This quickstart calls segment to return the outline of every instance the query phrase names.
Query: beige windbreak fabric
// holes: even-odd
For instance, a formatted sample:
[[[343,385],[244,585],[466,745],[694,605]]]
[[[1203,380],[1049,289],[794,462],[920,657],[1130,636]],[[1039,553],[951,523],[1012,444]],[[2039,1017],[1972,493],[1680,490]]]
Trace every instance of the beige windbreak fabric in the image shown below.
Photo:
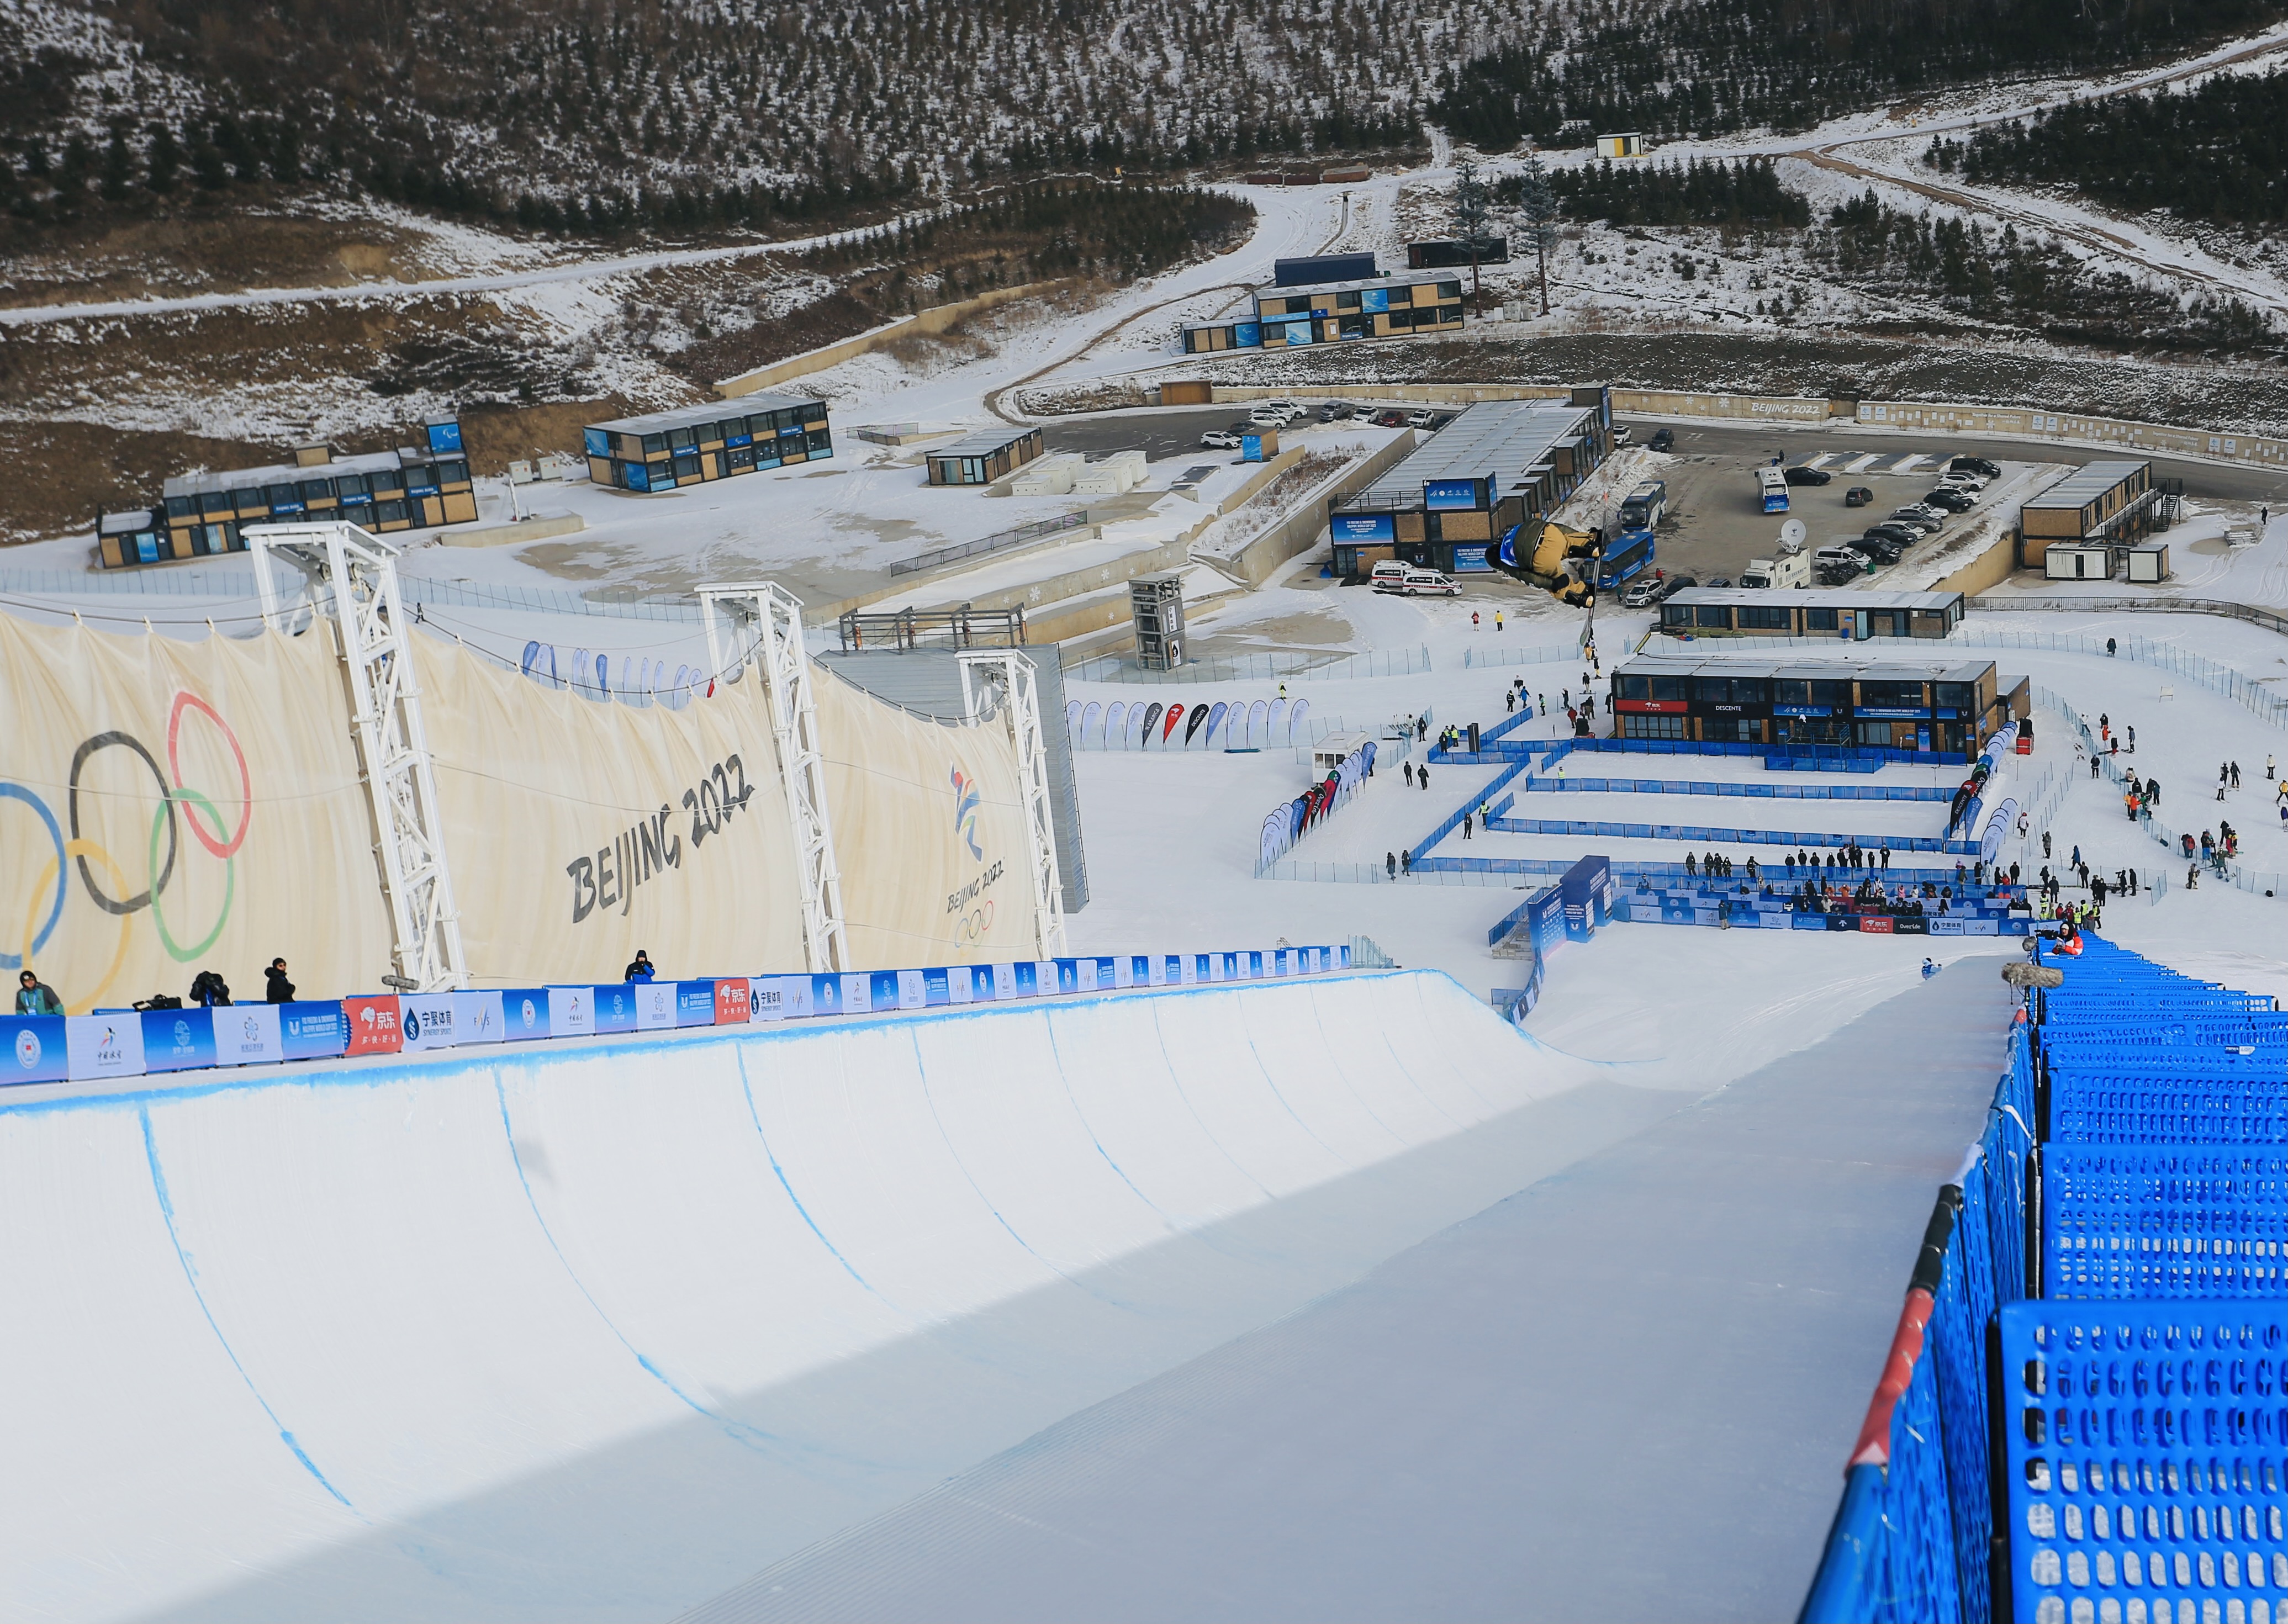
[[[544,686],[432,637],[416,638],[425,725],[433,757],[467,963],[477,986],[616,980],[640,947],[668,979],[804,969],[798,868],[766,701],[754,673],[678,710],[657,705],[635,709]]]
[[[1028,870],[1029,848],[1014,746],[1006,721],[998,715],[975,726],[954,726],[920,718],[870,696],[815,664],[813,685],[819,715],[847,937],[854,968],[871,969],[984,962],[1035,955],[1036,936]]]
[[[376,986],[393,968],[371,830],[336,648],[329,632],[192,640],[40,625],[0,614],[0,955],[10,992],[26,962],[74,1014],[166,993],[182,998],[199,970],[218,970],[240,1001],[264,997],[263,965],[282,955],[299,990],[320,998]]]

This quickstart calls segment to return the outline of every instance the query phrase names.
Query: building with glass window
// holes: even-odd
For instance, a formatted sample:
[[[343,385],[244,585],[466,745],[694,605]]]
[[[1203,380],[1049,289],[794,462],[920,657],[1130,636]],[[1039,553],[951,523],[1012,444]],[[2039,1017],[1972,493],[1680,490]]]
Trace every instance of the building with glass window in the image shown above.
[[[1661,630],[1672,635],[1699,637],[1734,636],[1837,638],[1862,640],[1871,638],[1945,638],[1960,623],[1966,605],[1963,593],[1932,591],[1886,592],[1852,589],[1775,590],[1770,590],[1686,588],[1666,598],[1660,606]]]
[[[1892,663],[1718,661],[1661,654],[1640,656],[1617,668],[1610,679],[1610,708],[1622,738],[1785,745],[1857,745],[1924,751],[1966,752],[2013,717],[2024,716],[2029,685],[2024,678],[1998,677],[1993,661]]]
[[[1045,445],[1040,429],[1007,426],[980,431],[926,453],[927,483],[935,486],[989,485],[1041,456]]]
[[[98,552],[104,568],[124,568],[246,551],[241,528],[254,524],[322,520],[346,520],[378,534],[473,522],[479,515],[459,421],[441,416],[424,421],[423,444],[380,453],[339,457],[322,444],[298,448],[295,463],[176,477],[164,480],[161,503],[150,509],[107,511],[98,515]]]
[[[757,393],[719,402],[588,425],[582,432],[591,479],[597,484],[636,493],[658,493],[725,478],[831,457],[832,447],[827,405],[820,399]]]
[[[1184,329],[1184,349],[1188,353],[1252,348],[1273,350],[1323,343],[1460,332],[1464,323],[1462,284],[1458,277],[1439,271],[1294,287],[1272,286],[1256,294],[1252,320],[1191,325]]]
[[[1390,558],[1451,573],[1488,573],[1498,567],[1500,539],[1520,523],[1545,517],[1563,503],[1611,452],[1610,389],[1585,385],[1572,390],[1570,400],[1538,400],[1483,402],[1469,406],[1364,490],[1338,502],[1329,513],[1332,566],[1337,575],[1353,580],[1370,574],[1375,564]]]

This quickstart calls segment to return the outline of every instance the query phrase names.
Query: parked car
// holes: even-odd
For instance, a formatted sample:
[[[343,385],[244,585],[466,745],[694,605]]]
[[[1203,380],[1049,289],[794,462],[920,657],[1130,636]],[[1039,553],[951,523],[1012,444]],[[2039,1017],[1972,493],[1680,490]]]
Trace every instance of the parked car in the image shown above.
[[[1225,430],[1210,430],[1202,434],[1199,444],[1204,448],[1239,448],[1242,443],[1242,435]]]
[[[1903,547],[1921,539],[1924,533],[1918,527],[1903,521],[1885,521],[1869,527],[1866,535],[1887,537]]]
[[[1940,522],[1929,515],[1903,511],[1891,515],[1883,522],[1886,527],[1903,526],[1914,529],[1919,535],[1926,535],[1936,533],[1941,527]]]
[[[1648,443],[1650,449],[1664,453],[1672,450],[1674,442],[1672,432],[1666,427],[1656,430]]]
[[[1290,420],[1283,413],[1259,408],[1251,413],[1248,423],[1253,430],[1276,430],[1285,427]]]
[[[1982,477],[1972,472],[1950,472],[1942,476],[1940,482],[1942,487],[1982,492],[1987,482]]]
[[[1783,478],[1789,486],[1823,487],[1830,483],[1833,476],[1829,471],[1799,465],[1785,468]]]
[[[1665,583],[1648,577],[1641,577],[1629,584],[1620,599],[1624,607],[1639,608],[1648,606],[1658,602],[1665,594]]]
[[[1433,412],[1430,425],[1432,432],[1441,431],[1454,421],[1459,413],[1447,411]]]
[[[1950,471],[1969,471],[1982,475],[1990,479],[1998,478],[2001,471],[1998,464],[1982,457],[1969,456],[1958,456],[1950,462]]]
[[[1895,516],[1900,515],[1919,516],[1929,519],[1942,526],[1951,515],[1944,509],[1923,503],[1916,503],[1904,505],[1895,511]]]
[[[1844,500],[1847,507],[1860,507],[1869,505],[1874,501],[1874,494],[1871,487],[1855,487],[1847,490]]]
[[[1923,500],[1927,503],[1959,513],[1965,511],[1976,503],[1979,498],[1977,493],[1946,487],[1939,487],[1927,494]]]
[[[1331,401],[1323,405],[1320,413],[1321,422],[1347,421],[1355,416],[1355,409],[1348,402]]]
[[[1407,417],[1406,422],[1407,426],[1418,430],[1431,428],[1434,414],[1426,408],[1415,411]]]
[[[1372,420],[1375,425],[1386,428],[1394,428],[1405,425],[1406,415],[1397,409],[1386,409],[1375,415]]]
[[[1376,590],[1394,591],[1402,595],[1460,596],[1463,590],[1459,583],[1438,571],[1410,567],[1394,582],[1386,577],[1376,578],[1373,584]]]
[[[1633,431],[1630,424],[1616,424],[1612,433],[1612,443],[1615,449],[1622,448],[1633,442]]]
[[[1699,583],[1696,578],[1688,574],[1670,575],[1657,583],[1661,588],[1660,597],[1664,599],[1688,588],[1696,587]]]
[[[1734,584],[1729,577],[1722,575],[1713,575],[1704,584],[1711,589],[1728,589]]]

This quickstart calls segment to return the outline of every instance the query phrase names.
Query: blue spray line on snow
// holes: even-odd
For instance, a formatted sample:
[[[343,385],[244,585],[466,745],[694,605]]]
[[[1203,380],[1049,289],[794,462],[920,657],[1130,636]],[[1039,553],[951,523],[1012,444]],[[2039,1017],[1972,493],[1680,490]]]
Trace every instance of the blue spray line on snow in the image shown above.
[[[574,1287],[604,1326],[635,1360],[640,1368],[694,1412],[716,1422],[735,1441],[759,1451],[766,1446],[786,1447],[785,1441],[751,1425],[718,1414],[688,1394],[632,1343],[595,1297],[565,1255],[538,1205],[516,1145],[504,1085],[497,1070],[493,1081],[512,1162],[540,1232]]]
[[[325,1477],[256,1384],[218,1322],[199,1285],[196,1268],[184,1245],[177,1227],[173,1205],[156,1148],[154,1129],[147,1107],[138,1107],[138,1113],[154,1190],[169,1237],[191,1291],[217,1340],[253,1398],[297,1461],[340,1505],[363,1518],[346,1495]]]

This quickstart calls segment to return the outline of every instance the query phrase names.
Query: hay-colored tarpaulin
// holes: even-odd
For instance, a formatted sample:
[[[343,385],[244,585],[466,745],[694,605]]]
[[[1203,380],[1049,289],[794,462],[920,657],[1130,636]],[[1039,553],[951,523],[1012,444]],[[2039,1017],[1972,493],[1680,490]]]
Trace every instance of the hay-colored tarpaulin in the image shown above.
[[[877,700],[820,666],[813,668],[849,948],[856,969],[983,962],[1030,955],[1036,951],[1028,840],[1014,745],[1005,719],[997,716],[974,726],[953,726],[922,718]]]
[[[416,638],[425,726],[432,752],[468,967],[477,986],[615,981],[640,947],[667,978],[804,969],[798,871],[767,705],[758,679],[727,685],[679,710],[600,702],[537,684],[432,637]]]
[[[219,970],[239,1000],[263,998],[263,965],[284,955],[299,990],[321,998],[375,986],[392,969],[390,939],[338,657],[330,632],[190,641],[40,625],[0,614],[0,955],[10,993],[26,960],[75,1014],[164,993],[183,997],[198,970]]]
[[[262,965],[282,955],[303,996],[330,997],[376,988],[394,966],[343,673],[331,631],[185,642],[0,619],[0,964],[30,964],[75,1012],[165,992],[185,996],[196,970],[219,970],[241,1000],[263,996]],[[533,682],[425,634],[413,643],[467,969],[478,986],[614,980],[640,947],[668,978],[805,969],[797,862],[764,690],[755,670],[678,710],[597,702]],[[893,968],[1031,955],[1034,943],[1019,776],[1005,721],[951,727],[907,714],[813,667],[852,969]]]

